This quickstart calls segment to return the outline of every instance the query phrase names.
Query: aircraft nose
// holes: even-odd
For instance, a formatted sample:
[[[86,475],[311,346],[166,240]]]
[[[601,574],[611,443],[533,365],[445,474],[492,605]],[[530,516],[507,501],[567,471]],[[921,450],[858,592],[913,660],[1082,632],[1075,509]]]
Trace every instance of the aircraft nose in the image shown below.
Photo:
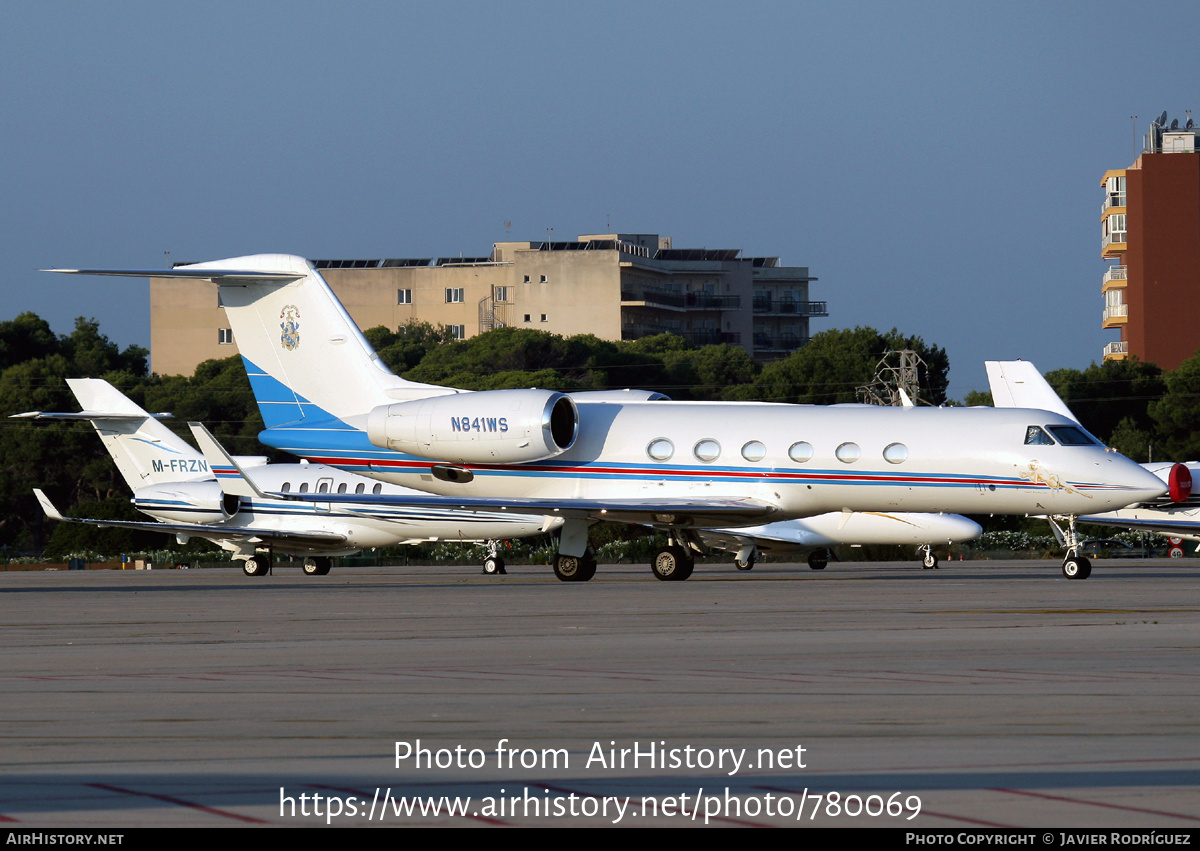
[[[1119,465],[1112,479],[1119,487],[1112,492],[1112,507],[1118,507],[1117,503],[1124,499],[1122,506],[1152,500],[1167,493],[1168,485],[1162,479],[1125,457],[1118,455],[1113,458],[1114,466]]]

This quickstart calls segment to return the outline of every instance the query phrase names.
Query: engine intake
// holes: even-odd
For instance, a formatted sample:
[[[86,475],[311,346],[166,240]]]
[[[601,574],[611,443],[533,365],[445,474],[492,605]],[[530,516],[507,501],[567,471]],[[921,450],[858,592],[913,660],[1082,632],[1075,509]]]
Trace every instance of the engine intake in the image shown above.
[[[459,464],[480,463],[520,463],[544,460],[559,455],[573,445],[578,434],[579,418],[575,404],[566,394],[542,390],[495,390],[448,395],[376,407],[368,415],[367,436],[374,445],[436,460]]]

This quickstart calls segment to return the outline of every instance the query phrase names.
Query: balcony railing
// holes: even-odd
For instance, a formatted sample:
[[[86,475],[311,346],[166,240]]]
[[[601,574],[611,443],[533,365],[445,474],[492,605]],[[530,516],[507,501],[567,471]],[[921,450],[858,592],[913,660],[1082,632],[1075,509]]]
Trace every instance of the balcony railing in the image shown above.
[[[723,332],[717,329],[701,329],[685,331],[675,327],[658,326],[641,323],[632,323],[622,326],[622,340],[635,340],[645,337],[668,333],[683,337],[687,341],[697,346],[726,343],[732,345],[741,345],[741,334],[734,332]]]
[[[1106,324],[1111,320],[1117,318],[1128,318],[1128,304],[1116,304],[1106,306],[1103,311],[1102,323]]]
[[[1105,234],[1102,239],[1102,249],[1115,244],[1125,244],[1127,241],[1127,236],[1126,232],[1112,232],[1114,233]]]
[[[1122,207],[1126,206],[1126,195],[1122,194],[1107,196],[1102,206],[1102,214],[1111,207]]]
[[[621,295],[622,302],[644,302],[648,304],[656,304],[670,307],[683,308],[685,304],[685,297],[681,294],[646,288],[622,290]]]
[[[1105,358],[1121,356],[1128,354],[1128,346],[1127,341],[1115,341],[1105,345],[1103,352]]]
[[[1124,265],[1115,265],[1109,267],[1104,274],[1102,281],[1102,286],[1106,286],[1113,282],[1124,282],[1128,280],[1127,271],[1128,273],[1128,267]]]
[[[796,335],[784,335],[778,336],[757,332],[753,336],[755,350],[782,350],[789,351],[799,348],[808,342],[809,338]]]
[[[784,314],[814,317],[821,316],[828,316],[826,301],[803,301],[785,298],[776,300],[769,296],[755,296],[753,302],[753,309],[755,314]]]

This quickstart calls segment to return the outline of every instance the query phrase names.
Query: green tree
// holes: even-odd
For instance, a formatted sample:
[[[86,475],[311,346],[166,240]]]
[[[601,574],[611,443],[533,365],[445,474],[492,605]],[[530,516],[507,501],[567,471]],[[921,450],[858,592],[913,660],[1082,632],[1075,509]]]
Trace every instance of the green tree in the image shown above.
[[[1183,461],[1200,459],[1200,393],[1200,353],[1185,361],[1177,368],[1165,374],[1166,392],[1161,399],[1150,404],[1149,413],[1154,425],[1156,440],[1154,454],[1156,458]]]
[[[887,351],[909,349],[917,352],[928,368],[920,380],[924,398],[935,404],[943,404],[948,383],[949,361],[945,350],[912,336],[906,337],[895,328],[885,334],[867,326],[851,329],[836,329],[815,334],[807,345],[786,358],[767,365],[753,384],[737,395],[741,398],[807,404],[837,404],[857,401],[856,388],[872,382],[879,362]]]
[[[1130,421],[1123,430],[1124,439],[1130,438],[1132,430],[1150,432],[1155,427],[1148,408],[1167,391],[1162,370],[1155,365],[1132,358],[1124,360],[1108,360],[1099,365],[1093,363],[1086,370],[1062,369],[1047,372],[1044,377],[1084,426],[1103,441],[1111,444],[1117,425],[1126,419]]]

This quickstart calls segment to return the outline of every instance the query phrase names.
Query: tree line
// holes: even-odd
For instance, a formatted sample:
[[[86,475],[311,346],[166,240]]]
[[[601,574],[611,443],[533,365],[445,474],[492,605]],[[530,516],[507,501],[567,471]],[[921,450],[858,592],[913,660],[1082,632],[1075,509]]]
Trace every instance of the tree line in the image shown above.
[[[37,423],[7,418],[23,411],[76,411],[78,407],[64,380],[73,377],[104,378],[149,412],[171,412],[168,425],[190,441],[185,423],[201,420],[233,454],[268,455],[278,462],[296,460],[258,444],[256,434],[264,427],[239,356],[203,362],[192,376],[161,376],[148,372],[148,350],[134,345],[122,349],[103,335],[96,320],[79,318],[70,334],[54,334],[47,322],[31,312],[0,323],[0,555],[29,554],[57,557],[86,550],[114,553],[162,548],[164,536],[59,524],[52,534],[31,491],[41,487],[59,507],[74,515],[114,519],[142,519],[129,503],[129,491],[89,424],[74,422]],[[857,389],[871,382],[880,359],[891,349],[915,350],[927,366],[921,377],[921,397],[932,404],[947,404],[949,362],[945,350],[916,337],[866,327],[818,332],[807,346],[776,362],[760,365],[741,349],[724,344],[695,347],[679,336],[665,334],[632,341],[608,341],[589,335],[565,337],[530,329],[500,328],[459,342],[443,328],[414,323],[400,333],[380,326],[364,333],[390,369],[411,380],[476,390],[539,387],[567,392],[632,387],[663,392],[674,399],[832,404],[858,401]],[[1200,447],[1192,448],[1191,425],[1200,402],[1200,361],[1189,361],[1171,373],[1131,360],[1094,365],[1085,370],[1056,370],[1047,377],[1091,432],[1135,459],[1200,457]],[[971,394],[967,404],[990,403],[985,394]]]

